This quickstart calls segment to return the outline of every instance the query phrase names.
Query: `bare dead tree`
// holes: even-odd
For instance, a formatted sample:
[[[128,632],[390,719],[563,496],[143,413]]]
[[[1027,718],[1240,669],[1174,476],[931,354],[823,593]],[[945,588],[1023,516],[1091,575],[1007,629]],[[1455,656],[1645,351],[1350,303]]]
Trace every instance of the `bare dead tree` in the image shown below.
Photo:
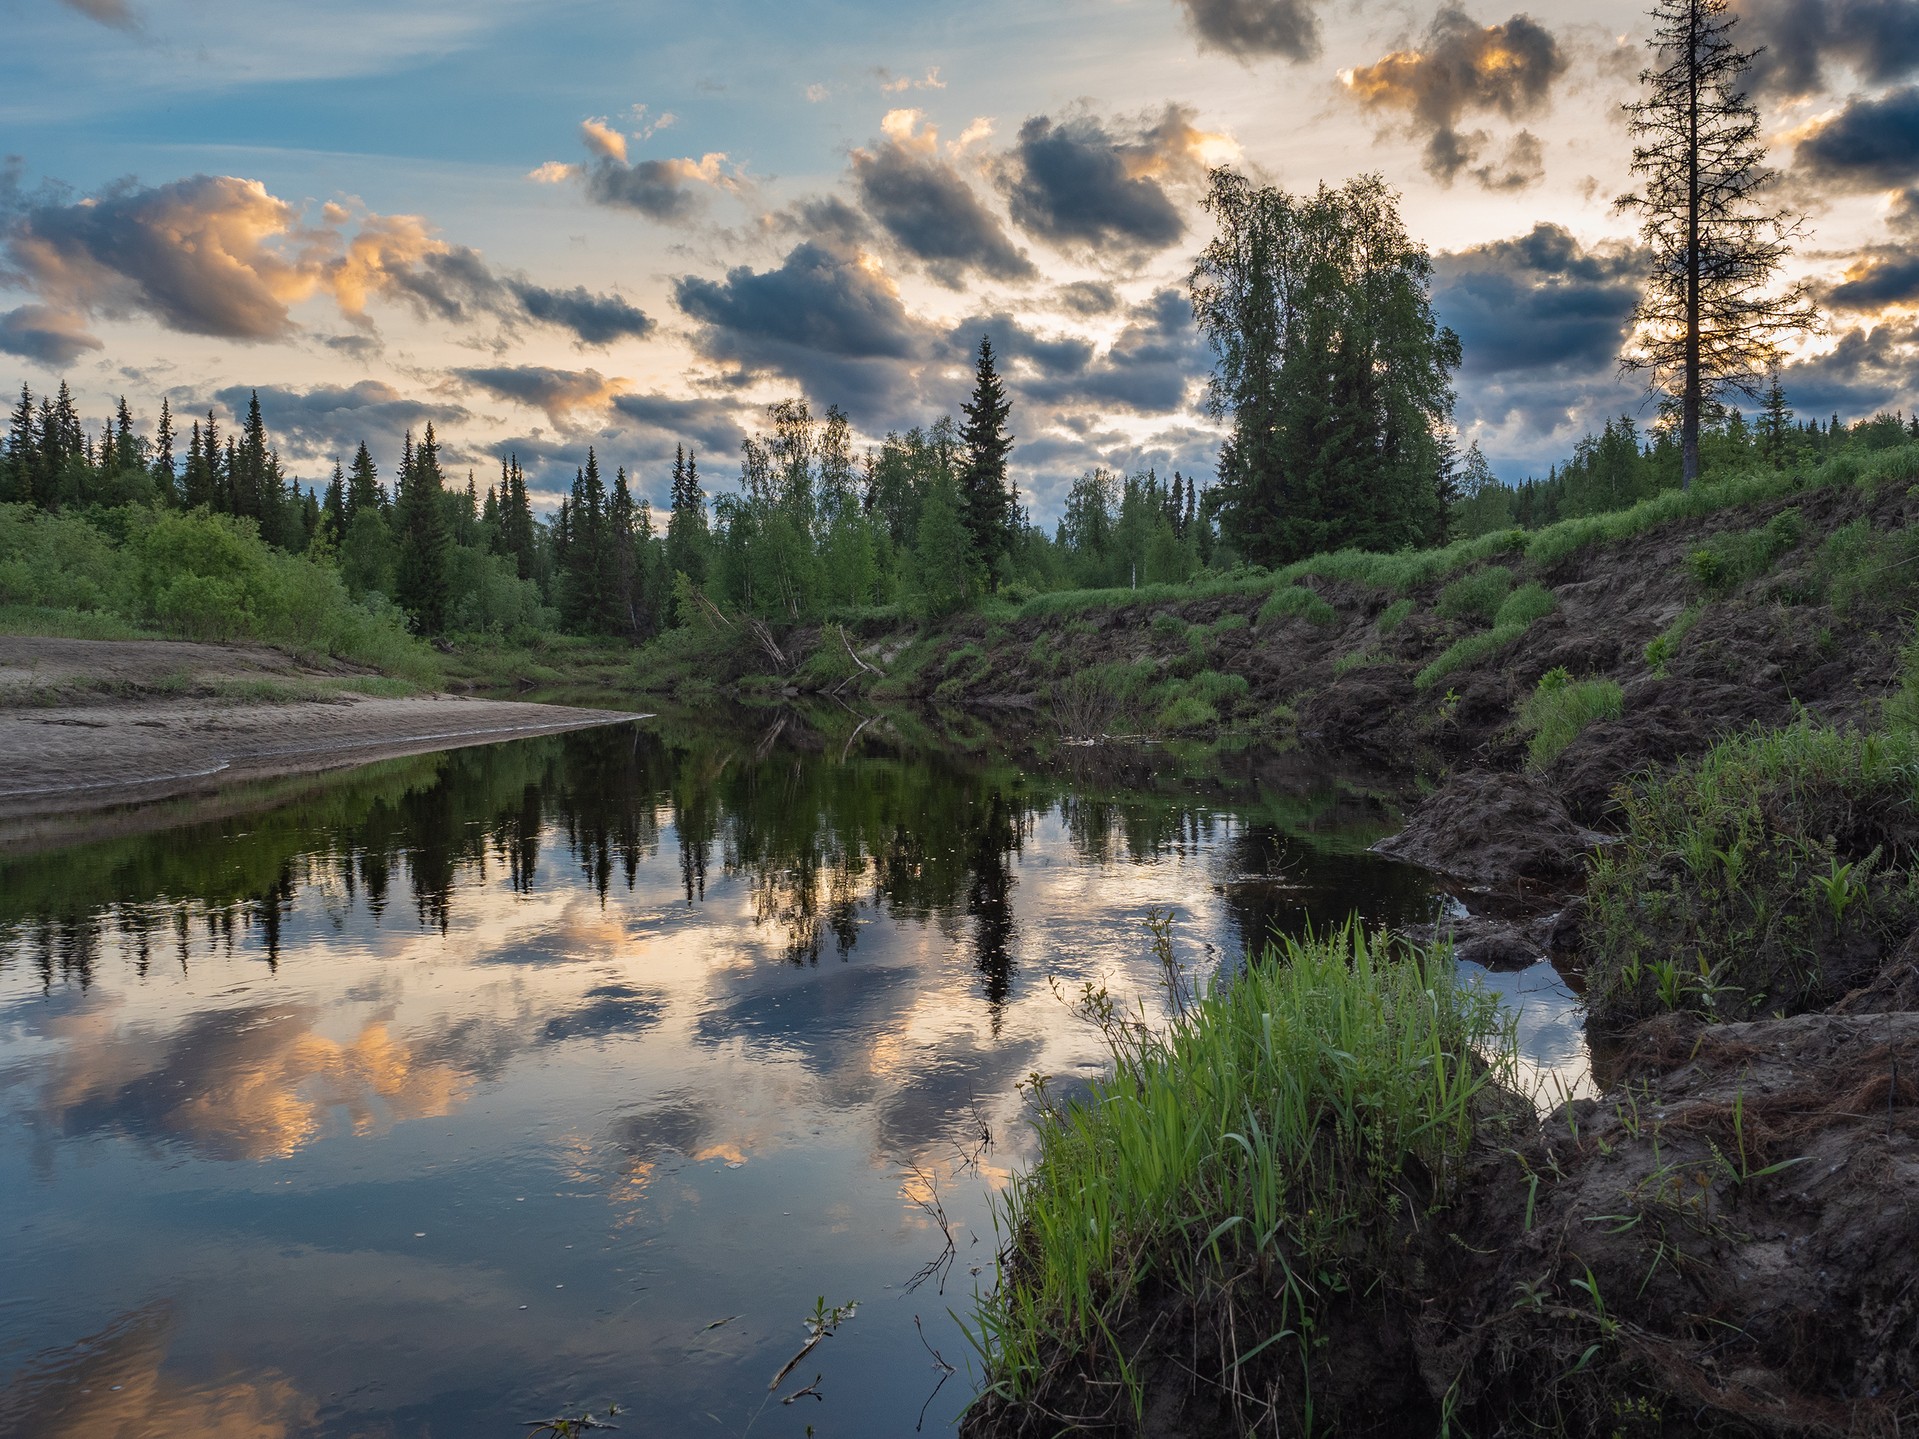
[[[1763,193],[1778,177],[1766,164],[1757,111],[1740,84],[1757,51],[1740,51],[1730,36],[1737,19],[1726,0],[1660,0],[1654,11],[1653,66],[1641,73],[1642,97],[1624,107],[1636,142],[1631,169],[1639,184],[1615,203],[1640,214],[1649,270],[1621,368],[1645,373],[1651,390],[1678,402],[1680,412],[1683,486],[1689,488],[1699,473],[1699,423],[1704,405],[1730,388],[1757,398],[1761,380],[1779,363],[1782,340],[1817,326],[1818,316],[1805,285],[1778,286],[1778,272],[1803,224],[1801,216],[1763,203]]]

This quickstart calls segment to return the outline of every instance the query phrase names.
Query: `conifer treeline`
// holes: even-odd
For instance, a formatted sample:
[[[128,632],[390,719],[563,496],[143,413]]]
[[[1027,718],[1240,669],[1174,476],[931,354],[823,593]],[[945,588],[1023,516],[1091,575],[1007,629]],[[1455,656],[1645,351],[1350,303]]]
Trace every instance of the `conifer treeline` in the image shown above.
[[[1185,580],[1212,556],[1212,526],[1195,484],[1095,470],[1077,482],[1068,518],[1050,538],[1029,522],[1009,475],[1011,407],[990,344],[982,341],[963,422],[946,416],[857,455],[848,418],[835,407],[819,418],[799,399],[770,405],[763,429],[743,441],[737,485],[709,498],[695,451],[677,448],[663,526],[628,470],[616,465],[611,482],[592,447],[551,517],[536,517],[519,457],[508,454],[488,486],[449,484],[434,427],[407,435],[390,490],[365,442],[317,491],[286,475],[255,394],[235,435],[211,412],[189,424],[183,458],[169,405],[151,437],[137,432],[125,403],[91,435],[66,388],[38,400],[24,385],[0,462],[0,501],[89,515],[200,508],[249,523],[270,544],[334,567],[354,598],[395,602],[418,634],[522,634],[550,630],[642,640],[678,623],[703,602],[782,623],[816,619],[837,608],[896,603],[921,614],[945,613],[995,589]]]

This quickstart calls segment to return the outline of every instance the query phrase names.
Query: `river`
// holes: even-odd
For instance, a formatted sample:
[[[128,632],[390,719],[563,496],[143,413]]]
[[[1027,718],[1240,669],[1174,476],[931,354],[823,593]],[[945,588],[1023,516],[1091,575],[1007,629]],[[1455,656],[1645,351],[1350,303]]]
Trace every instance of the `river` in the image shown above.
[[[0,860],[0,1182],[9,1233],[0,1261],[0,1434],[41,1439],[525,1435],[529,1422],[619,1403],[624,1435],[884,1438],[948,1431],[978,1372],[957,1318],[994,1274],[993,1194],[1029,1155],[1029,1074],[1066,1093],[1102,1071],[1102,1045],[1069,1004],[1088,982],[1157,1016],[1167,1001],[1144,921],[1170,909],[1175,954],[1199,983],[1277,927],[1429,919],[1448,901],[1424,874],[1365,852],[1397,822],[1390,795],[1298,759],[1083,750],[1043,767],[992,749],[957,756],[877,723],[825,733],[799,720],[758,733],[644,720],[255,787],[153,814],[108,815],[90,844]],[[1576,1000],[1547,965],[1475,977],[1515,1007],[1529,1064],[1573,1084],[1586,1063]],[[768,1395],[818,1302],[859,1306]]]

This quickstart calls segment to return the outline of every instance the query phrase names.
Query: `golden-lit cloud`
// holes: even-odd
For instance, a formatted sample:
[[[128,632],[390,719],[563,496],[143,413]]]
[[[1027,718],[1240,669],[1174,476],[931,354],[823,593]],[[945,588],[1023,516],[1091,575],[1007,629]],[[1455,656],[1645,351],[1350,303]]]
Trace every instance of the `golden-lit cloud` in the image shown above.
[[[1468,113],[1490,113],[1513,119],[1540,111],[1548,101],[1553,83],[1567,69],[1567,60],[1555,37],[1527,15],[1515,15],[1505,23],[1480,26],[1455,5],[1438,12],[1422,45],[1390,53],[1373,64],[1342,72],[1340,77],[1350,94],[1370,112],[1402,114],[1411,133],[1427,137],[1423,165],[1436,178],[1449,185],[1463,171],[1489,189],[1515,189],[1530,184],[1543,174],[1543,154],[1538,138],[1525,130],[1509,138],[1503,160],[1484,159],[1493,139],[1484,131],[1462,132],[1459,124]]]
[[[348,322],[370,329],[369,304],[377,298],[398,299],[447,321],[544,322],[572,330],[583,345],[646,334],[651,320],[616,296],[553,290],[495,270],[475,251],[440,238],[421,215],[380,215],[329,201],[311,218],[254,179],[198,175],[151,188],[124,182],[88,198],[23,205],[0,219],[0,258],[39,303],[0,319],[0,345],[16,352],[72,355],[99,343],[86,329],[87,318],[149,315],[170,330],[256,343],[288,340],[301,331],[293,310],[315,296],[327,296]]]

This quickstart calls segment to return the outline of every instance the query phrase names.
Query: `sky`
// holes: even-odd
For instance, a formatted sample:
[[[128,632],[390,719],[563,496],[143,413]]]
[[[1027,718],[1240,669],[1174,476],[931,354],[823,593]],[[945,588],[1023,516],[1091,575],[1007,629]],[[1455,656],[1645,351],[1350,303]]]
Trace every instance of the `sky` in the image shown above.
[[[817,413],[838,404],[866,443],[959,410],[981,336],[992,338],[1013,403],[1014,471],[1035,519],[1053,520],[1074,477],[1095,464],[1211,477],[1221,426],[1205,409],[1211,356],[1186,299],[1186,275],[1212,230],[1200,204],[1209,167],[1226,164],[1294,192],[1377,172],[1399,193],[1408,230],[1432,252],[1434,310],[1462,341],[1456,423],[1509,483],[1546,470],[1610,415],[1655,416],[1641,386],[1616,368],[1640,274],[1633,217],[1615,210],[1632,153],[1621,104],[1636,96],[1651,20],[1637,5],[1548,0],[1522,11],[1419,0],[983,0],[964,8],[910,0],[538,0],[0,0],[0,384],[46,390],[65,378],[90,418],[124,395],[138,418],[238,410],[256,388],[285,464],[312,481],[364,439],[389,477],[406,431],[434,424],[450,470],[486,480],[513,451],[551,499],[592,447],[660,505],[677,443],[698,448],[710,492],[736,476],[739,444],[773,400],[802,394]],[[1800,414],[1854,418],[1919,402],[1919,0],[1736,0],[1781,202],[1805,217],[1790,273],[1814,286],[1827,326],[1798,347],[1783,383]]]

